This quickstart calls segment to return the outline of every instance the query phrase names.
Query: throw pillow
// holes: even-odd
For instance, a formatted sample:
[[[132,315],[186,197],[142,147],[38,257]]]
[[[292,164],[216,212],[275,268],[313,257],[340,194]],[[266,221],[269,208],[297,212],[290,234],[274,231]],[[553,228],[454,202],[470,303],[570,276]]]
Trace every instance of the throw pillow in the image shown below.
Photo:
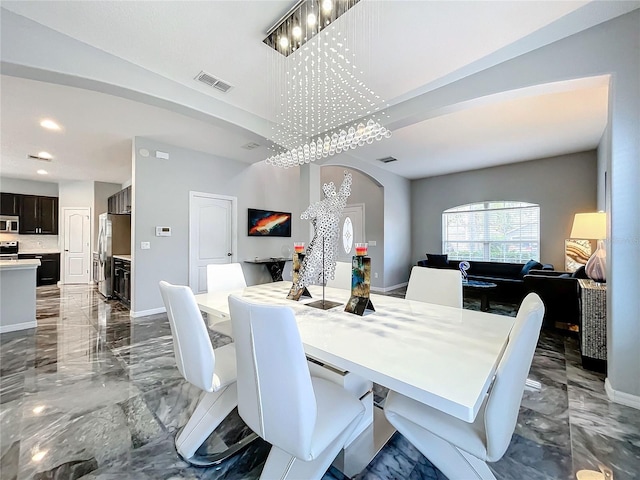
[[[523,267],[520,273],[521,277],[523,277],[528,274],[530,270],[535,269],[540,269],[544,266],[542,264],[534,260],[529,260]]]
[[[448,267],[448,254],[426,254],[427,259],[429,267]]]

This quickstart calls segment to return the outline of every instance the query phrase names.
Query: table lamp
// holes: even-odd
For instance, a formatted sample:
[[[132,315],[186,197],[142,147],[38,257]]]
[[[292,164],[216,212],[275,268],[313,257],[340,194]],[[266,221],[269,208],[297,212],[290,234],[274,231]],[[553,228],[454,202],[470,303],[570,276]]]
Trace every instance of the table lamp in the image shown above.
[[[597,249],[589,259],[585,267],[585,272],[587,276],[598,283],[602,283],[606,282],[606,251],[604,241],[606,237],[606,213],[602,212],[595,212],[593,213],[579,213],[575,214],[573,225],[571,232],[571,238],[582,239],[597,240]]]

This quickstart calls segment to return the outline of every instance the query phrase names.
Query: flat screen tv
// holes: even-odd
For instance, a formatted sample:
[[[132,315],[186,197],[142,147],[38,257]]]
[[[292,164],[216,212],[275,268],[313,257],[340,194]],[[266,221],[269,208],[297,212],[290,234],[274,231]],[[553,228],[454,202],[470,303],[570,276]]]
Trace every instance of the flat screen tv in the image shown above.
[[[291,237],[291,212],[279,212],[267,210],[253,209],[248,209],[248,235],[262,237],[266,236],[287,237]]]

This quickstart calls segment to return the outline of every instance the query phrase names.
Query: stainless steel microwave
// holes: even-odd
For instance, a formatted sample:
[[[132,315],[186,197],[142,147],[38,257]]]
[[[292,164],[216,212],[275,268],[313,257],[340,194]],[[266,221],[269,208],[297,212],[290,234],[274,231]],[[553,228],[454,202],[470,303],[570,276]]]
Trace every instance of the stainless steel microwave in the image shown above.
[[[0,216],[0,233],[19,233],[19,216]]]

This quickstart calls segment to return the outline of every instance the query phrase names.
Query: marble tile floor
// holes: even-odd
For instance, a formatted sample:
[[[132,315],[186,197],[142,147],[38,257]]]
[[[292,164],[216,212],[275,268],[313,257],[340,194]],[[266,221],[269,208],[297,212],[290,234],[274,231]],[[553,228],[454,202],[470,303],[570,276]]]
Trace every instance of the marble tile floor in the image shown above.
[[[175,366],[169,325],[164,314],[131,320],[129,312],[116,302],[104,300],[95,289],[86,286],[38,287],[37,292],[38,328],[0,335],[0,479],[49,479],[258,479],[270,446],[259,440],[238,456],[215,468],[197,469],[178,459],[173,444],[175,433],[186,421],[198,400],[198,391],[183,380]],[[606,466],[613,471],[615,480],[640,478],[640,415],[637,410],[609,402],[604,391],[604,376],[581,368],[577,340],[543,330],[529,376],[542,383],[542,389],[525,391],[515,432],[505,457],[491,466],[498,480],[535,479],[573,479],[577,470]],[[356,478],[360,480],[417,479],[442,479],[446,478],[398,432],[372,462]],[[494,313],[515,315],[514,305],[491,303]],[[331,467],[323,480],[345,480],[341,473]],[[230,338],[211,332],[214,347],[229,342]],[[229,419],[228,432],[242,424],[237,414]],[[465,308],[478,308],[477,300],[466,299]],[[385,389],[376,389],[377,401],[384,402]],[[402,297],[403,290],[391,293]]]

